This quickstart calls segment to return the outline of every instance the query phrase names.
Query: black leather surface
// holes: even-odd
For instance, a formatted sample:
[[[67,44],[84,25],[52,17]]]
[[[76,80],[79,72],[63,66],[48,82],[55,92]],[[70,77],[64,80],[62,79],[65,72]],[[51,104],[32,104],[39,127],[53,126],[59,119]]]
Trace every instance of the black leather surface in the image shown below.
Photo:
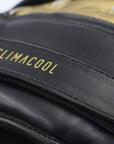
[[[59,138],[59,140],[64,141],[63,143],[67,144],[76,144],[74,143],[83,144],[105,144],[110,143],[108,144],[113,144],[114,140],[113,135],[104,129],[103,129],[89,120],[77,113],[76,113],[61,105],[54,103],[47,99],[43,98],[43,97],[23,88],[9,84],[7,82],[7,84],[3,82],[1,83],[0,84],[0,110],[5,112],[4,113],[0,113],[0,126],[8,128],[23,135],[31,137],[33,140],[33,142],[40,143],[46,143],[46,139],[49,144],[54,143],[61,144],[62,142],[56,141],[58,140],[53,140],[49,135],[53,135],[55,137]],[[15,116],[22,120],[19,120],[13,117]],[[42,133],[41,130],[45,132]],[[48,132],[48,136],[47,137],[47,132]],[[5,123],[7,124],[5,127]],[[3,120],[4,117],[4,122]]]
[[[37,95],[29,91],[23,90],[20,86],[16,87],[12,84],[6,84],[1,81],[0,88],[0,108],[2,113],[1,116],[2,118],[3,112],[22,120],[37,128],[46,133],[46,138],[36,135],[25,126],[25,130],[23,130],[23,125],[14,121],[13,124],[11,118],[9,123],[23,132],[31,136],[32,138],[41,143],[58,143],[85,144],[114,144],[114,88],[113,90],[114,83],[113,77],[114,75],[113,56],[114,52],[113,45],[114,41],[113,36],[113,25],[107,23],[89,19],[81,17],[82,18],[72,16],[62,15],[45,15],[34,15],[21,17],[15,16],[1,16],[0,25],[0,47],[6,50],[19,52],[25,54],[25,56],[29,54],[31,57],[35,56],[46,59],[46,61],[52,61],[55,65],[57,62],[58,66],[53,76],[46,72],[37,71],[30,67],[25,66],[18,63],[6,61],[3,59],[0,60],[0,66],[1,78],[8,82],[17,84],[37,92]],[[48,97],[49,101],[44,97]],[[5,120],[1,120],[2,124]],[[16,79],[22,80],[20,82]],[[28,83],[22,83],[22,81],[26,82]],[[12,76],[12,78],[7,76]],[[51,100],[56,102],[51,102]]]
[[[17,7],[24,6],[33,5],[40,4],[52,1],[54,0],[31,0],[33,1],[29,0],[22,0],[24,1],[20,2],[21,3],[16,6]]]
[[[0,129],[0,143],[3,144],[21,144],[19,143],[24,144],[29,144],[33,143],[33,141],[29,140],[28,136],[27,138],[22,136],[21,134],[21,136],[16,134],[17,133],[10,132],[12,131],[8,131],[5,129]]]

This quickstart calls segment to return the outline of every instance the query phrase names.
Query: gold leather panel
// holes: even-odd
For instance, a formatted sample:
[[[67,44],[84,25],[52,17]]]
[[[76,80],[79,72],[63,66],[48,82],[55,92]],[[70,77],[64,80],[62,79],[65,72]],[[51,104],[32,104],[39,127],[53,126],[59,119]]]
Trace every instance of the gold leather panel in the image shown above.
[[[15,14],[19,15],[23,15],[39,13],[70,13],[82,15],[104,20],[114,23],[114,0],[56,0],[56,1],[40,5],[28,7],[26,7],[19,9],[16,12],[15,10]]]

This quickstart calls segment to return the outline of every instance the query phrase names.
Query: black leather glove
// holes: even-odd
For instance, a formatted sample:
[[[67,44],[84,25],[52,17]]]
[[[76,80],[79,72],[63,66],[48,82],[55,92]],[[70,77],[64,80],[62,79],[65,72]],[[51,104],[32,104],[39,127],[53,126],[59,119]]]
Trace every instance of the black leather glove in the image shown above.
[[[45,1],[42,4],[38,2],[36,6],[30,6],[26,7],[26,3],[22,3],[16,8],[7,13],[0,15],[0,144],[58,144],[114,144],[114,38],[113,9],[113,3],[111,0],[98,2],[98,4],[94,1],[62,0],[60,1],[49,2]],[[27,0],[27,5],[30,3]]]

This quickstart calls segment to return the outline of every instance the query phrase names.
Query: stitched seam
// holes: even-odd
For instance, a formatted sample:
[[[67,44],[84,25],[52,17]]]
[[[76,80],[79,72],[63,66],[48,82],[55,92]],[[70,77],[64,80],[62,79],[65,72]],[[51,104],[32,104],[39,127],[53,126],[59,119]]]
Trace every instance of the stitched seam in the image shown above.
[[[108,116],[114,117],[114,116],[102,111],[101,110],[96,108],[97,107],[94,107],[91,105],[81,100],[79,100],[79,99],[74,97],[70,94],[64,90],[62,88],[62,90],[52,86],[53,85],[50,85],[45,82],[43,82],[37,79],[30,77],[32,76],[27,76],[21,73],[14,71],[3,68],[0,67],[0,70],[6,71],[12,73],[13,73],[20,76],[24,77],[25,79],[32,80],[32,81],[40,83],[47,86],[47,87],[57,90],[57,91],[62,93],[74,99],[75,100],[82,102],[84,104],[85,104],[90,107],[95,109],[96,110],[101,112],[107,115]]]
[[[44,134],[43,134],[34,128],[33,127],[33,126],[26,122],[14,117],[15,116],[12,116],[8,114],[6,115],[5,113],[1,112],[0,113],[0,117],[3,118],[8,119],[21,125],[22,125],[32,131],[36,133],[36,135],[38,135],[43,138],[44,138],[49,141],[54,142],[56,144],[64,144],[62,143],[61,143],[57,141],[56,141],[49,136],[48,136]]]
[[[92,24],[93,23],[89,24],[85,22],[80,22],[82,21],[77,22],[72,19],[73,20],[65,20],[67,19],[64,20],[54,17],[50,18],[49,19],[49,20],[53,20],[53,21],[57,22],[61,23],[60,22],[65,25],[70,24],[74,25],[74,27],[76,23],[77,24],[82,26],[86,26],[99,31],[111,34],[114,34],[114,32],[108,29],[108,30],[100,26],[96,25],[94,24],[96,23]],[[84,20],[83,17],[82,20]],[[41,18],[40,20],[42,20]],[[48,20],[47,18],[46,20]],[[101,23],[101,25],[102,25],[102,24]]]
[[[68,60],[76,62],[82,65],[83,66],[90,68],[94,70],[99,73],[103,74],[105,76],[114,80],[114,78],[110,76],[110,75],[99,69],[94,67],[95,66],[92,66],[77,59],[71,57],[58,52],[56,52],[52,50],[49,49],[49,48],[37,45],[22,41],[12,40],[0,37],[0,40],[9,42],[14,43],[22,44],[26,46],[29,46],[30,48],[30,46],[34,48],[34,49],[38,48],[45,51],[48,51],[55,54],[63,57],[67,59]]]
[[[8,41],[13,43],[17,43],[26,45],[30,47],[31,45],[33,48],[37,47],[35,48],[40,48],[42,50],[48,51],[59,55],[62,56],[71,61],[74,61],[82,65],[83,66],[89,67],[90,68],[98,72],[99,73],[100,73],[109,78],[114,79],[114,78],[97,69],[96,69],[93,67],[81,62],[82,61],[79,61],[68,56],[68,57],[65,55],[51,50],[47,49],[44,47],[36,45],[29,43],[25,43],[27,42],[13,40],[2,38],[0,36],[0,39],[4,41]],[[20,73],[6,69],[2,68],[0,69],[4,70],[14,73],[18,75],[20,75],[28,79],[38,82],[47,86],[54,89],[67,95],[68,96],[72,97],[72,98],[84,103],[85,104],[91,107],[92,107],[92,106],[85,102],[81,100],[81,101],[78,99],[73,97],[73,96],[62,90],[60,90],[44,82],[42,82],[39,80],[33,79],[32,77],[23,75],[24,74]],[[112,117],[114,117],[114,116],[109,114],[102,111],[100,112],[102,112]],[[93,108],[100,111],[99,109],[98,109],[94,107]]]
[[[33,18],[24,16],[11,15],[7,15],[10,16],[7,18],[13,18],[14,21],[16,17],[17,18],[19,19],[19,20],[23,18],[29,18],[30,21],[31,18],[31,20],[35,19],[33,20],[49,20],[57,22],[61,23],[60,22],[66,25],[67,24],[73,24],[75,26],[74,24],[79,24],[83,26],[91,27],[93,29],[103,32],[107,34],[107,33],[113,35],[114,33],[114,31],[109,29],[110,28],[103,28],[103,26],[105,27],[109,27],[113,29],[113,25],[114,27],[113,23],[109,23],[108,21],[102,20],[87,16],[80,15],[76,14],[78,15],[75,15],[79,17],[73,17],[66,15],[65,15],[62,13],[48,14],[44,14],[45,13],[41,14],[44,17],[40,18],[42,17],[38,18],[40,17],[31,17]],[[63,16],[62,18],[58,18],[54,16],[56,15],[59,16]],[[68,19],[66,20],[67,19],[63,20],[64,17]],[[31,15],[27,15],[27,16],[31,16]],[[84,22],[82,21],[80,20],[84,20]],[[79,20],[78,21],[78,22],[75,21]],[[67,14],[69,13],[64,13]],[[32,15],[33,16],[34,16],[34,14]],[[100,26],[97,25],[99,24]],[[27,20],[29,20],[27,19],[25,19]],[[39,19],[36,19],[37,18]],[[91,24],[88,24],[89,23]]]
[[[84,17],[84,16],[77,15],[81,17],[75,17],[77,18],[73,17],[71,20],[71,17],[66,17],[67,16],[65,15],[58,15],[61,13],[56,13],[57,16],[65,16],[65,18],[67,18],[67,20],[65,19],[63,20],[64,17],[61,18],[58,18],[54,15],[56,14],[51,15],[47,14],[43,14],[43,17],[41,18],[36,19],[38,17],[28,17],[26,18],[30,18],[32,19],[31,20],[35,19],[34,20],[40,20],[44,21],[47,20],[45,21],[51,20],[52,23],[52,21],[61,23],[67,25],[67,24],[71,24],[75,26],[75,24],[78,24],[84,26],[91,27],[91,28],[105,33],[112,34],[110,35],[114,34],[114,31],[113,31],[108,28],[109,29],[103,28],[103,26],[108,27],[109,27],[109,24],[106,24],[109,22],[105,21],[105,24],[102,23],[98,21],[99,19],[92,18],[92,21],[90,18],[92,17],[85,16],[89,19],[86,20]],[[110,24],[110,28],[113,28],[112,24],[111,26]],[[97,20],[96,22],[93,22],[94,19],[94,21]],[[18,17],[19,21],[20,20],[19,18],[21,17]],[[31,19],[26,19],[26,20],[30,20]],[[84,22],[82,21],[79,20],[84,20]],[[27,17],[25,17],[23,17],[25,18]],[[99,27],[98,25],[99,23]],[[22,20],[22,17],[21,18]],[[89,23],[91,24],[88,24]]]

